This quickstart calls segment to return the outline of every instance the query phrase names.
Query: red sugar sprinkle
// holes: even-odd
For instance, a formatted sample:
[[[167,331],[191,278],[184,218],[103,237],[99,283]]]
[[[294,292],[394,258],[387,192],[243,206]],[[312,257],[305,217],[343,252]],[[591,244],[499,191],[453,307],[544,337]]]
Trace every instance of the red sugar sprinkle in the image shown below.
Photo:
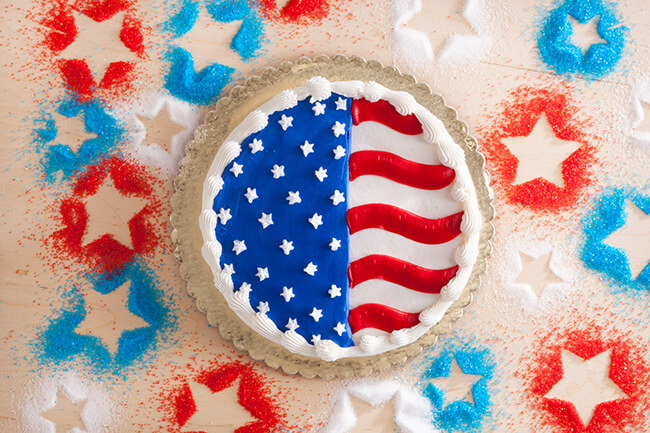
[[[584,123],[577,120],[576,115],[578,110],[568,93],[568,89],[544,89],[522,86],[513,91],[510,99],[503,102],[503,109],[492,125],[480,128],[484,136],[482,142],[488,161],[488,167],[493,173],[494,182],[505,195],[509,203],[522,205],[536,211],[556,212],[574,205],[586,187],[592,182],[590,167],[595,162],[594,148],[588,141],[586,134],[582,130]],[[553,130],[558,138],[583,144],[562,163],[563,188],[543,178],[535,179],[522,184],[514,185],[519,161],[502,142],[505,137],[528,136],[542,114],[545,114]]]
[[[527,396],[531,397],[529,402],[538,412],[544,424],[552,427],[559,432],[570,432],[601,433],[620,430],[623,426],[638,428],[643,421],[643,414],[650,406],[650,399],[646,387],[650,380],[650,368],[646,359],[647,350],[628,338],[615,336],[608,338],[602,337],[602,330],[595,326],[587,330],[574,330],[559,336],[551,335],[541,339],[543,347],[535,352],[540,354],[530,366],[526,375],[532,378],[529,383]],[[562,350],[567,350],[585,359],[589,359],[611,349],[609,376],[629,398],[603,402],[596,406],[593,416],[588,425],[584,426],[576,408],[572,403],[556,399],[543,398],[563,377],[563,373],[561,354]]]
[[[92,272],[112,273],[119,270],[137,254],[145,254],[153,251],[161,240],[155,222],[160,216],[161,203],[152,196],[153,190],[151,186],[156,180],[146,173],[141,166],[114,157],[89,168],[73,185],[73,196],[62,200],[59,207],[60,221],[64,228],[53,233],[47,242],[54,250],[55,255],[69,255],[76,258],[91,267]],[[143,198],[144,207],[128,221],[132,248],[127,247],[114,239],[111,235],[107,234],[83,246],[82,242],[88,223],[88,215],[83,198],[95,194],[108,175],[111,177],[116,189],[124,195],[132,195]]]
[[[219,392],[231,386],[239,377],[240,381],[237,396],[238,403],[258,420],[252,421],[236,429],[234,433],[261,433],[270,431],[282,423],[282,414],[280,409],[271,397],[269,389],[263,377],[255,372],[251,365],[235,362],[231,362],[200,373],[195,377],[196,381],[205,385],[214,392]],[[179,427],[183,427],[196,410],[196,405],[190,390],[189,384],[185,383],[177,392],[174,398],[174,415]]]
[[[144,34],[141,21],[132,15],[134,1],[120,0],[106,0],[98,3],[88,0],[77,1],[74,5],[70,6],[60,0],[48,0],[52,5],[50,9],[45,12],[45,17],[41,20],[45,29],[44,40],[45,46],[51,50],[54,58],[75,40],[78,35],[78,30],[74,21],[73,10],[82,13],[97,22],[101,22],[110,18],[120,12],[126,11],[120,32],[120,39],[125,46],[141,58],[145,56]],[[106,90],[115,95],[122,94],[130,90],[134,82],[132,74],[137,63],[123,61],[110,63],[98,85],[91,72],[85,59],[54,60],[60,70],[66,86],[70,89],[83,101],[97,96],[97,90]]]
[[[282,9],[278,11],[276,0],[262,0],[262,5],[266,14],[269,19],[280,20],[300,24],[306,24],[321,20],[327,16],[330,7],[329,0],[289,0]]]

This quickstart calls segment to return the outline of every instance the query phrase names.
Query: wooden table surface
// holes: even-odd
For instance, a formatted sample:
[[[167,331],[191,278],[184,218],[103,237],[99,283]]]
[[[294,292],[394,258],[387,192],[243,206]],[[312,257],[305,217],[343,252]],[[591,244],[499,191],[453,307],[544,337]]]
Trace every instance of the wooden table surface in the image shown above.
[[[540,59],[535,39],[542,19],[554,7],[551,1],[489,0],[481,18],[488,26],[492,45],[480,62],[460,65],[416,64],[403,60],[404,53],[395,45],[390,1],[332,0],[329,13],[321,22],[301,24],[267,19],[262,55],[246,63],[228,47],[239,23],[212,23],[175,42],[160,27],[178,8],[158,0],[131,2],[144,30],[145,53],[141,58],[126,50],[119,40],[120,19],[77,21],[89,27],[80,33],[69,58],[88,58],[91,71],[101,75],[110,61],[125,60],[139,63],[131,92],[102,95],[108,112],[123,112],[146,95],[162,90],[167,66],[164,52],[173,43],[182,43],[202,66],[217,60],[236,69],[234,84],[265,67],[306,55],[341,53],[375,59],[416,76],[445,98],[480,141],[489,132],[511,92],[520,86],[564,88],[571,96],[596,157],[589,164],[592,182],[566,211],[541,213],[509,202],[499,183],[495,182],[496,233],[487,273],[465,314],[432,349],[398,367],[371,375],[371,379],[394,380],[415,388],[429,359],[462,342],[489,349],[497,366],[491,388],[492,408],[479,430],[504,432],[563,431],[529,405],[530,374],[544,339],[583,328],[600,331],[600,341],[627,341],[633,349],[629,360],[648,367],[650,288],[625,289],[584,266],[580,259],[581,219],[606,187],[634,188],[649,195],[650,150],[631,141],[635,85],[650,79],[650,10],[643,0],[631,0],[616,4],[628,31],[624,54],[615,71],[601,79],[568,78],[553,73]],[[154,206],[152,247],[137,257],[143,279],[151,278],[167,314],[153,345],[121,369],[114,362],[76,355],[57,362],[43,346],[49,327],[70,307],[73,296],[82,296],[91,315],[74,332],[99,337],[112,357],[118,351],[120,332],[148,325],[144,319],[127,308],[126,296],[135,290],[128,281],[110,294],[100,294],[87,277],[89,263],[84,257],[63,253],[53,239],[62,228],[61,202],[80,195],[74,184],[58,176],[51,182],[43,180],[43,155],[36,142],[37,119],[65,97],[65,86],[54,58],[44,44],[44,18],[56,1],[3,1],[1,21],[0,118],[0,195],[2,204],[0,230],[0,432],[91,432],[230,431],[256,419],[237,402],[234,385],[215,395],[191,381],[198,373],[239,361],[260,378],[283,413],[288,431],[314,431],[324,426],[333,410],[332,404],[342,390],[356,381],[308,379],[274,370],[240,352],[211,328],[186,291],[173,254],[168,220],[173,176],[145,161],[147,194],[127,197],[108,182],[93,199],[82,195],[89,219],[82,246],[108,232],[121,244],[132,243],[126,221],[145,206]],[[539,311],[524,310],[519,298],[508,293],[503,277],[516,267],[517,245],[547,242],[572,276],[563,293],[540,300]],[[408,25],[428,32],[434,52],[438,53],[451,33],[473,33],[469,23],[459,14],[464,2],[424,0],[425,8]],[[648,215],[642,215],[620,243],[641,270],[650,256]],[[359,421],[355,431],[392,431],[393,406],[372,407],[362,401],[353,402]],[[191,383],[197,407],[209,407],[180,429],[171,404],[185,383]],[[516,279],[540,288],[560,280],[548,267],[549,256],[539,263],[523,255],[525,272]],[[171,136],[184,129],[164,115],[145,121],[148,142],[171,146]],[[88,137],[79,118],[58,117],[58,138],[76,147]],[[638,394],[633,419],[627,431],[650,430],[650,394]],[[582,367],[587,381],[597,382],[609,357]],[[530,171],[548,162],[531,145],[517,156],[531,160]],[[566,391],[578,401],[590,400],[589,386]],[[650,131],[650,107],[644,104],[646,116],[636,129]],[[538,139],[551,139],[553,130],[540,130]],[[193,105],[201,119],[210,106]],[[52,344],[64,346],[72,342],[56,337]],[[593,39],[593,29],[579,37]],[[609,388],[611,399],[621,397]],[[121,148],[129,155],[127,142]],[[449,389],[462,386],[454,381]]]

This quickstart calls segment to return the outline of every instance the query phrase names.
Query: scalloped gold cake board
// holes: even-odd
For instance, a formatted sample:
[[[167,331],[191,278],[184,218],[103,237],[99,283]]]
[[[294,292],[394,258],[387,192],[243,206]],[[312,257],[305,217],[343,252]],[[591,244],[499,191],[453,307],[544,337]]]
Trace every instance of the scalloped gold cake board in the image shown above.
[[[367,375],[374,371],[380,371],[420,353],[423,348],[434,344],[438,335],[446,332],[452,322],[460,317],[464,308],[471,302],[473,292],[479,286],[481,273],[486,270],[486,260],[491,250],[490,241],[494,230],[491,223],[494,213],[492,206],[488,175],[484,168],[484,158],[478,151],[477,141],[468,135],[466,125],[457,119],[457,112],[446,105],[442,96],[432,94],[428,86],[417,82],[413,76],[402,74],[394,67],[385,67],[381,63],[358,58],[319,56],[313,59],[303,58],[264,70],[260,76],[252,76],[241,86],[233,88],[229,96],[219,99],[214,110],[209,112],[186,149],[186,155],[179,164],[179,174],[174,183],[176,191],[172,198],[172,240],[175,245],[175,255],[181,266],[181,276],[186,280],[188,293],[195,298],[198,309],[206,313],[209,324],[218,328],[224,338],[232,341],[236,348],[246,351],[256,360],[262,360],[271,367],[280,368],[290,374],[298,373],[306,377],[318,376],[325,378]],[[297,87],[313,76],[321,76],[331,81],[357,80],[378,82],[389,89],[408,92],[414,96],[417,102],[428,109],[441,120],[454,141],[463,149],[476,191],[483,222],[480,235],[479,254],[470,278],[461,295],[447,311],[439,322],[415,342],[393,350],[372,356],[339,359],[331,362],[295,354],[257,334],[232,311],[214,284],[212,274],[201,253],[203,241],[199,228],[203,185],[209,168],[220,146],[231,131],[252,111],[281,91]]]

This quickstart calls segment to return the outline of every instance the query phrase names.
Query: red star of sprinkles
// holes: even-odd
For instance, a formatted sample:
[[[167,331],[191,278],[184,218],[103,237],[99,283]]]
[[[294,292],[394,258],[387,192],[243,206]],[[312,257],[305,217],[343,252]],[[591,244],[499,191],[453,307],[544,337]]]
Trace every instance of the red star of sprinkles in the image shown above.
[[[159,181],[145,171],[144,167],[115,156],[90,167],[74,182],[71,196],[61,200],[57,210],[61,213],[57,221],[64,227],[53,233],[47,241],[53,255],[63,258],[67,256],[78,260],[90,267],[91,272],[111,274],[119,270],[138,255],[151,253],[161,241],[160,228],[162,224],[161,203],[154,192],[154,184]],[[100,203],[105,202],[105,211],[116,216],[117,221],[106,226],[106,234],[97,234],[97,222],[92,233],[89,232],[90,225],[88,205],[93,200]],[[126,213],[128,221],[120,220],[120,205],[117,201],[130,202],[132,211]],[[94,194],[111,188],[118,201],[104,200]],[[125,225],[122,231],[126,233],[126,241],[121,236],[121,241],[116,239],[118,231],[113,225]]]
[[[194,377],[185,380],[193,380],[197,383],[206,386],[214,394],[219,393],[233,386],[238,386],[236,393],[237,403],[251,415],[253,420],[235,429],[233,433],[260,433],[273,431],[284,424],[284,416],[277,402],[271,394],[264,377],[255,372],[252,366],[237,362],[218,365],[211,369],[201,372]],[[184,427],[188,421],[197,411],[197,403],[194,398],[189,382],[186,381],[183,385],[172,392],[172,396],[167,396],[168,401],[172,401],[173,413],[173,419],[177,427],[174,431],[187,431]]]
[[[115,18],[117,14],[124,13],[118,38],[124,46],[139,59],[145,58],[144,34],[141,21],[135,16],[135,0],[105,0],[101,1],[79,0],[70,5],[61,0],[45,0],[44,4],[47,9],[42,15],[41,22],[44,34],[44,44],[49,51],[52,63],[57,67],[61,74],[66,87],[72,91],[81,101],[97,96],[117,96],[131,90],[132,79],[137,65],[137,61],[111,61],[100,78],[94,76],[87,58],[61,58],[61,54],[74,43],[79,35],[79,27],[75,20],[75,14],[80,14],[89,18],[96,23],[103,23]]]
[[[530,399],[526,402],[534,411],[535,420],[557,432],[572,433],[601,433],[620,430],[626,427],[625,431],[640,431],[645,422],[644,415],[650,406],[650,396],[646,388],[650,378],[650,370],[647,359],[648,353],[642,339],[619,335],[616,331],[604,331],[595,325],[585,330],[573,330],[560,333],[554,331],[540,339],[540,347],[535,350],[536,357],[525,370],[524,377],[528,384],[524,395]],[[590,360],[608,353],[610,361],[608,379],[625,394],[621,397],[597,404],[590,419],[583,420],[573,403],[562,399],[552,397],[551,390],[564,378],[562,352],[568,352],[579,358]],[[604,378],[592,378],[601,382]]]
[[[586,187],[592,183],[591,171],[595,163],[594,148],[590,143],[590,138],[583,132],[588,120],[579,119],[577,115],[578,109],[571,98],[568,88],[534,88],[522,86],[513,91],[508,99],[501,103],[501,110],[495,114],[487,125],[483,125],[479,130],[483,137],[482,142],[498,193],[501,192],[509,203],[521,205],[538,212],[555,212],[572,207],[582,196]],[[540,177],[517,185],[516,178],[520,162],[504,143],[509,137],[527,137],[533,130],[537,123],[545,115],[557,139],[577,143],[581,145],[561,163],[562,186]]]

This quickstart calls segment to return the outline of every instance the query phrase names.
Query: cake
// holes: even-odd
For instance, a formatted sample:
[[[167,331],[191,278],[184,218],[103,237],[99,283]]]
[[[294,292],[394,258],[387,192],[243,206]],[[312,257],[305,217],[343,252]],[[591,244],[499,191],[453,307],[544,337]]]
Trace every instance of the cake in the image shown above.
[[[198,139],[198,145],[219,146],[202,180],[201,210],[197,217],[201,234],[201,259],[210,268],[211,290],[219,293],[228,309],[252,332],[285,349],[289,358],[300,357],[323,363],[354,358],[381,357],[414,344],[435,327],[476,278],[482,265],[476,266],[489,217],[476,196],[487,192],[480,158],[468,160],[465,153],[474,154],[454,141],[442,120],[418,102],[410,92],[391,89],[373,80],[329,79],[315,73],[297,85],[279,91],[247,113],[220,142]]]

